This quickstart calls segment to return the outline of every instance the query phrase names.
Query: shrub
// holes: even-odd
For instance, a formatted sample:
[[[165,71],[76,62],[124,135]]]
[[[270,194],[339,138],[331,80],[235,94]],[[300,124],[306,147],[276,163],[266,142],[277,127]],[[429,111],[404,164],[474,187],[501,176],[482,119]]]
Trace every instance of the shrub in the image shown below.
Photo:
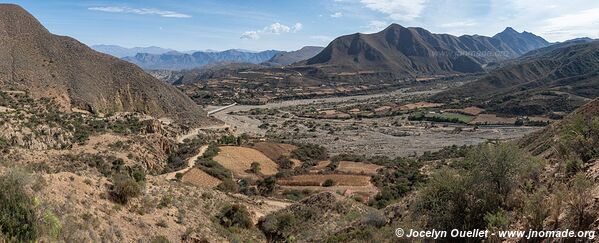
[[[508,201],[510,195],[520,195],[524,193],[530,193],[531,195],[525,204],[533,205],[543,200],[542,190],[538,189],[542,164],[539,160],[527,157],[516,147],[510,144],[489,145],[485,144],[475,147],[461,163],[456,163],[455,169],[445,169],[434,175],[420,192],[414,204],[414,214],[421,217],[430,224],[426,227],[446,230],[451,229],[469,229],[491,227],[500,227],[505,218],[501,211],[513,207]],[[532,227],[546,217],[548,212],[542,208],[530,208],[522,211],[534,218]]]
[[[255,174],[256,174],[260,173],[261,169],[261,167],[259,163],[257,162],[252,162],[250,167],[250,171]]]
[[[265,234],[269,242],[273,242],[278,241],[285,239],[286,233],[292,229],[298,222],[296,218],[293,214],[285,212],[277,213],[271,214],[261,219],[258,224],[259,229]]]
[[[276,161],[276,162],[281,170],[291,169],[293,166],[293,162],[288,158],[290,157],[284,156],[280,156]]]
[[[110,192],[114,201],[119,203],[126,204],[130,199],[141,195],[143,188],[143,183],[138,182],[133,178],[128,175],[124,174],[118,174],[113,177],[113,183],[112,188]]]
[[[150,243],[170,243],[170,242],[167,237],[162,235],[157,235],[159,236],[155,236],[150,239]]]
[[[274,192],[276,185],[276,181],[274,177],[268,177],[264,179],[257,182],[257,189],[260,194],[261,195],[266,196],[270,195]]]
[[[323,182],[322,186],[325,187],[329,187],[334,186],[334,181],[331,179],[327,179]]]
[[[27,177],[24,173],[16,171],[9,171],[0,177],[0,231],[9,241],[30,242],[35,241],[40,233],[39,222],[40,216],[36,207],[36,203],[34,197],[27,193],[26,187],[27,181]]]
[[[221,209],[219,214],[216,216],[218,220],[219,224],[227,228],[232,227],[246,228],[247,229],[251,228],[253,225],[250,214],[245,206],[237,204],[232,205],[227,205]]]
[[[363,219],[362,219],[361,223],[364,224],[372,226],[378,228],[385,226],[387,223],[387,219],[382,213],[378,212],[371,212]]]
[[[200,158],[196,163],[197,167],[199,168],[210,175],[215,177],[221,180],[229,179],[233,178],[231,172],[217,162],[210,158]]]
[[[313,161],[324,160],[328,158],[328,154],[326,148],[320,145],[312,144],[304,144],[299,146],[296,150],[292,152],[292,156],[297,159],[301,161],[307,162],[308,161]]]

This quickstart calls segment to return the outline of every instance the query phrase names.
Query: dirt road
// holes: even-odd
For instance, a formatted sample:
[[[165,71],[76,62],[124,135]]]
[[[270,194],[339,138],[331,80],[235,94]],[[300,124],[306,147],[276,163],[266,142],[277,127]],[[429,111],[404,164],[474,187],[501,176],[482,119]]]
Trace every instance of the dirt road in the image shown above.
[[[188,159],[187,163],[187,167],[183,169],[165,174],[160,175],[160,177],[162,177],[167,180],[172,180],[176,178],[176,174],[179,173],[183,174],[193,168],[195,165],[196,160],[203,155],[206,151],[209,145],[205,145],[201,147],[196,155]]]

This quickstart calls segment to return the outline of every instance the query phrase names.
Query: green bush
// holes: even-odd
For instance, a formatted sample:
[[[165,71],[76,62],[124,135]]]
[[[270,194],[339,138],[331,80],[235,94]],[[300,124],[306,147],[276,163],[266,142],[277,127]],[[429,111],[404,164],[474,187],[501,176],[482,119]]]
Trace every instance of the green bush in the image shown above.
[[[276,161],[276,162],[278,165],[280,170],[282,170],[291,169],[293,166],[293,162],[288,158],[290,157],[284,156],[280,156]]]
[[[201,158],[195,163],[198,168],[212,176],[213,176],[221,180],[229,179],[233,178],[231,172],[217,162],[210,158]]]
[[[130,199],[141,195],[143,190],[143,183],[137,181],[129,175],[123,174],[118,174],[112,177],[113,183],[112,188],[110,192],[112,196],[113,200],[119,203],[126,204]]]
[[[334,181],[331,179],[327,179],[323,182],[322,186],[325,187],[329,187],[334,186]]]
[[[275,178],[271,176],[257,182],[257,189],[260,195],[267,196],[271,195],[274,191],[276,186],[276,182]]]
[[[470,229],[490,227],[498,227],[504,224],[505,218],[497,212],[504,210],[513,209],[514,205],[510,204],[509,198],[518,198],[518,195],[539,193],[540,173],[542,166],[541,161],[526,156],[516,147],[510,144],[503,144],[495,145],[485,144],[475,147],[462,162],[456,163],[453,169],[444,169],[431,177],[427,184],[421,189],[412,207],[417,218],[421,218],[428,223],[427,227],[443,230],[458,229]],[[535,217],[534,222],[541,222],[546,216],[545,210],[525,210],[520,208],[531,217]],[[541,201],[541,196],[530,197],[530,201]]]
[[[324,160],[328,158],[328,154],[326,148],[320,145],[312,144],[302,144],[304,145],[300,145],[297,149],[292,152],[292,156],[297,159],[304,162],[311,161],[315,161]]]
[[[26,242],[32,242],[36,240],[40,234],[40,226],[39,221],[41,216],[36,207],[36,199],[26,191],[27,177],[24,173],[17,171],[9,171],[0,177],[0,231],[9,241]]]
[[[260,163],[256,162],[252,162],[250,167],[250,171],[255,174],[256,174],[260,173],[261,169]]]
[[[235,227],[244,228],[248,229],[253,227],[252,220],[250,214],[245,206],[237,204],[232,205],[227,205],[221,209],[219,214],[216,217],[221,225],[228,228],[231,227]]]

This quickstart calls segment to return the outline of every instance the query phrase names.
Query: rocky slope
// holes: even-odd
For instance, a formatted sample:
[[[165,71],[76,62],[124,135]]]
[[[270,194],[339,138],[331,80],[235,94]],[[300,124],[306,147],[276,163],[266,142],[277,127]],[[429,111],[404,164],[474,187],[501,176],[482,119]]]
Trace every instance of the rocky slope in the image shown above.
[[[187,97],[176,89],[154,78],[136,66],[107,55],[96,52],[73,38],[53,35],[46,29],[27,11],[16,5],[2,4],[0,8],[0,61],[0,89],[5,90],[18,90],[25,91],[34,98],[52,98],[65,110],[80,109],[96,113],[106,113],[126,111],[143,113],[157,117],[169,117],[177,121],[196,124],[209,122],[202,110]]]

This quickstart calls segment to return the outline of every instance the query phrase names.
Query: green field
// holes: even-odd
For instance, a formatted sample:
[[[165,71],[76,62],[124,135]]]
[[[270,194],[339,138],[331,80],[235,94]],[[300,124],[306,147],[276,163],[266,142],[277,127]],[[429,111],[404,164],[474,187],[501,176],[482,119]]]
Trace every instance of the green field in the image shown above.
[[[410,115],[408,119],[411,120],[424,120],[428,121],[447,122],[463,123],[467,124],[468,123],[474,119],[474,116],[464,115],[465,114],[451,113],[433,113],[415,112]]]

